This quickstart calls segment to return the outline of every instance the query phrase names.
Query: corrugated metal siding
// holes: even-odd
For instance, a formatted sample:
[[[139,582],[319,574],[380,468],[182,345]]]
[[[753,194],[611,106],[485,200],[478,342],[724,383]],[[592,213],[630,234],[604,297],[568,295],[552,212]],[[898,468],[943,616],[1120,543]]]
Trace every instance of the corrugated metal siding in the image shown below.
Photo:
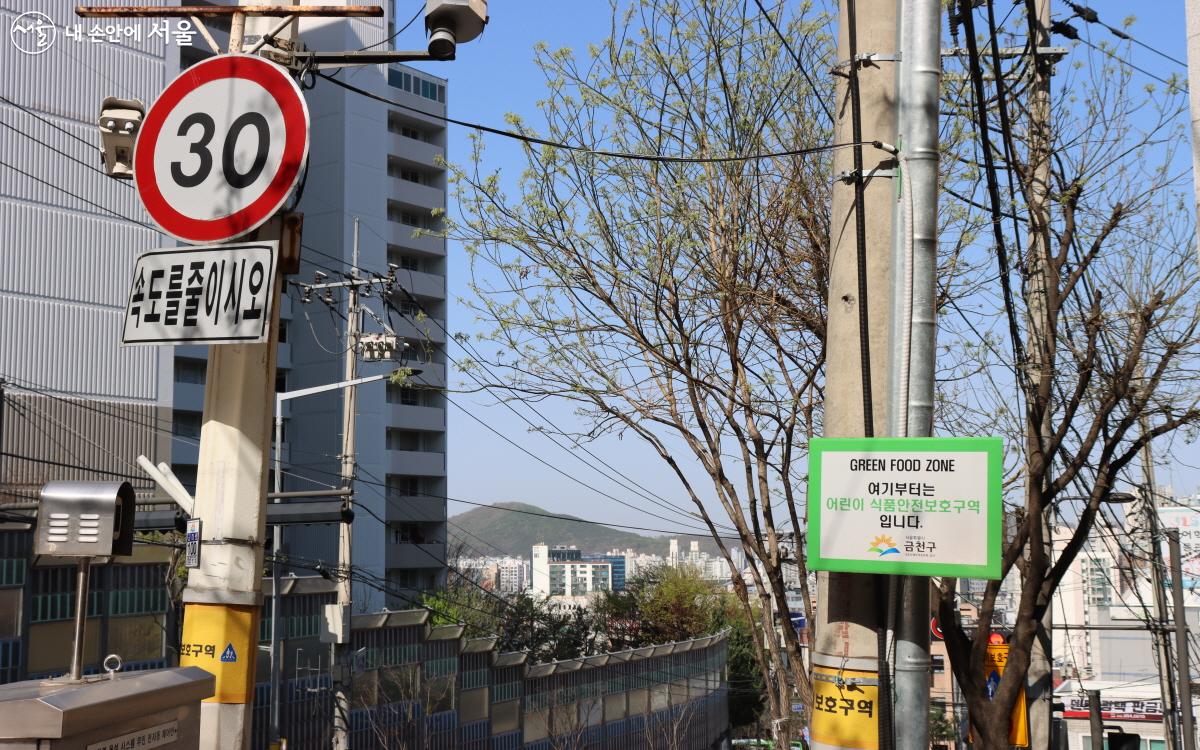
[[[122,217],[150,225],[131,182],[111,178],[100,171],[99,140],[95,125],[84,126],[77,121],[52,117],[29,106],[14,96],[13,100],[25,106],[30,112],[0,102],[0,159],[30,175],[26,175],[7,167],[0,167],[0,194],[30,203],[62,207],[81,214],[83,218],[96,218],[112,224],[124,224],[140,233],[136,238],[144,249],[160,242],[158,232],[125,221]],[[47,243],[51,237],[21,235],[9,232],[5,237],[6,243],[25,243],[36,249]],[[115,239],[111,236],[89,236],[87,243],[77,248],[82,251],[97,247],[101,241]],[[44,212],[38,220],[44,224],[50,219]],[[31,112],[53,124],[39,121]],[[78,136],[83,142],[70,137],[67,133]]]
[[[150,19],[109,21],[123,28],[136,25],[141,28],[142,41],[117,44],[107,42],[75,41],[62,34],[64,26],[79,24],[86,30],[93,22],[75,16],[73,0],[42,0],[34,4],[24,0],[0,0],[0,22],[6,32],[18,14],[31,10],[43,11],[59,28],[57,36],[49,50],[39,55],[26,55],[8,41],[0,47],[0,68],[5,71],[5,96],[36,109],[87,122],[95,121],[103,96],[134,97],[148,103],[159,93],[165,83],[166,71],[161,59],[167,52],[160,37],[149,40]],[[198,35],[194,41],[204,44]]]
[[[168,459],[169,415],[170,392],[163,393],[161,366],[167,359],[153,348],[122,348],[119,343],[123,311],[134,260],[140,252],[167,244],[159,233],[113,216],[108,210],[148,224],[131,184],[101,175],[97,119],[102,98],[112,95],[151,102],[172,75],[163,59],[177,55],[161,38],[149,39],[151,20],[90,21],[74,16],[74,0],[0,0],[0,26],[6,32],[19,14],[35,9],[47,15],[59,28],[52,47],[41,55],[26,55],[10,42],[0,46],[0,68],[5,74],[4,96],[16,104],[0,104],[0,159],[32,176],[0,165],[0,376],[44,390],[101,400],[81,401],[40,396],[9,386],[3,450],[64,466],[6,457],[3,461],[0,487],[29,494],[51,478],[98,479],[92,469],[134,476],[141,474],[131,463],[140,453],[158,460]],[[138,42],[123,36],[121,44],[68,39],[63,30],[77,24],[85,31],[94,25],[141,28]]]
[[[34,500],[41,485],[53,479],[119,480],[91,471],[95,469],[135,479],[134,487],[148,492],[153,485],[131,464],[139,453],[146,455],[156,462],[168,458],[160,410],[152,406],[33,396],[7,390],[3,442],[4,452],[34,459],[26,460],[5,456],[0,464],[0,503],[20,500],[15,495]],[[55,462],[64,466],[41,463],[37,460]]]
[[[123,312],[119,310],[86,307],[71,301],[41,299],[0,294],[0,373],[34,383],[41,388],[106,398],[151,401],[165,399],[168,394],[159,394],[157,384],[157,353],[153,347],[121,347],[119,343]]]

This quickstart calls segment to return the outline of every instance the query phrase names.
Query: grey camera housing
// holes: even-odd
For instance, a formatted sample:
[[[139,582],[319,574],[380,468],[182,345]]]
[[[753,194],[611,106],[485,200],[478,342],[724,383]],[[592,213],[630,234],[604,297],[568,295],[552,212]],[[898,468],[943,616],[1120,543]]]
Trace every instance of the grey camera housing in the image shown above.
[[[128,556],[132,554],[136,501],[136,494],[129,482],[53,481],[43,486],[39,499],[37,528],[34,541],[34,554],[39,557],[62,558],[87,558],[105,563],[115,556]]]
[[[108,97],[103,100],[98,123],[101,135],[101,152],[105,169],[110,176],[123,179],[133,179],[133,157],[136,138],[145,114],[145,108],[141,101],[133,99],[122,99],[115,97]]]
[[[487,0],[426,0],[425,23],[428,36],[428,52],[433,57],[441,59],[450,59],[454,57],[457,44],[471,41],[481,34],[488,20],[487,9]]]

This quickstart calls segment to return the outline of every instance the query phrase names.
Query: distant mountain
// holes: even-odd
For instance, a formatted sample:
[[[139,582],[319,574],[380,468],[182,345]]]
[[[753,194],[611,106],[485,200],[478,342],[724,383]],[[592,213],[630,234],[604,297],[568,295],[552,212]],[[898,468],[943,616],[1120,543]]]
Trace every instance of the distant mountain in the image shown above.
[[[706,536],[648,536],[607,526],[568,520],[576,517],[563,514],[556,514],[533,505],[514,502],[504,502],[485,507],[479,507],[452,517],[449,531],[452,554],[458,542],[462,544],[464,556],[481,556],[505,554],[529,559],[533,544],[576,546],[586,553],[602,553],[614,549],[632,549],[640,553],[668,556],[670,538],[678,539],[681,552],[686,553],[692,539],[698,540],[702,551],[716,553],[715,546]]]

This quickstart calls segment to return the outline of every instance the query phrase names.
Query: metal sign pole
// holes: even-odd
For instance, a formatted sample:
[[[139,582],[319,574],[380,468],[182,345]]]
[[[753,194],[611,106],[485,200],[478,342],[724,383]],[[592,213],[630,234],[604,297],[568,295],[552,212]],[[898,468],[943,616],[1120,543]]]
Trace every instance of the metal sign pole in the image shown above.
[[[77,681],[82,679],[85,639],[87,608],[89,586],[90,558],[80,558],[77,564],[77,577],[76,606],[74,628],[74,641],[70,672],[70,680]]]

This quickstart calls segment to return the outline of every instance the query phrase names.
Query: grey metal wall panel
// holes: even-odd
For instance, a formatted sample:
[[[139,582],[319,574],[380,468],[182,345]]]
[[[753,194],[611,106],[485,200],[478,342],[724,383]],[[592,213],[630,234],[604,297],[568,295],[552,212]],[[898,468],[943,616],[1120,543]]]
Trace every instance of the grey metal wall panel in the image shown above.
[[[157,401],[165,396],[159,392],[157,347],[122,347],[118,344],[124,311],[86,307],[67,301],[0,295],[0,372],[12,377],[32,382],[43,388],[95,397],[128,400]]]
[[[0,238],[0,293],[5,293],[64,300],[116,310],[124,308],[137,254],[161,245],[161,236],[118,220],[86,215],[57,207],[33,205],[9,198],[0,198],[0,223],[4,236]]]
[[[0,22],[6,32],[19,14],[33,9],[45,13],[59,28],[55,41],[46,52],[36,55],[25,54],[8,41],[0,47],[0,69],[5,71],[5,96],[35,109],[90,122],[97,116],[100,100],[107,95],[138,98],[149,102],[165,84],[163,56],[171,53],[159,38],[147,39],[151,21],[130,19],[117,22],[122,28],[136,26],[142,29],[142,41],[118,44],[106,42],[75,41],[66,37],[62,28],[79,24],[86,29],[92,23],[76,17],[73,10],[75,3],[67,0],[32,3],[20,0],[0,0]]]
[[[100,165],[99,142],[96,126],[47,114],[31,107],[13,96],[12,100],[26,107],[28,112],[0,101],[0,159],[16,168],[0,167],[0,194],[21,198],[34,203],[63,207],[111,220],[123,217],[151,226],[130,181],[113,179],[104,174]],[[141,231],[153,236],[158,233],[134,224]],[[33,176],[23,175],[18,169]]]
[[[8,454],[0,465],[0,504],[17,500],[13,495],[35,500],[37,491],[45,482],[55,479],[106,480],[120,481],[120,477],[131,477],[136,488],[148,493],[153,485],[133,463],[137,455],[144,454],[156,462],[166,458],[166,428],[161,410],[154,406],[116,403],[35,395],[9,389],[6,393],[3,451]]]

